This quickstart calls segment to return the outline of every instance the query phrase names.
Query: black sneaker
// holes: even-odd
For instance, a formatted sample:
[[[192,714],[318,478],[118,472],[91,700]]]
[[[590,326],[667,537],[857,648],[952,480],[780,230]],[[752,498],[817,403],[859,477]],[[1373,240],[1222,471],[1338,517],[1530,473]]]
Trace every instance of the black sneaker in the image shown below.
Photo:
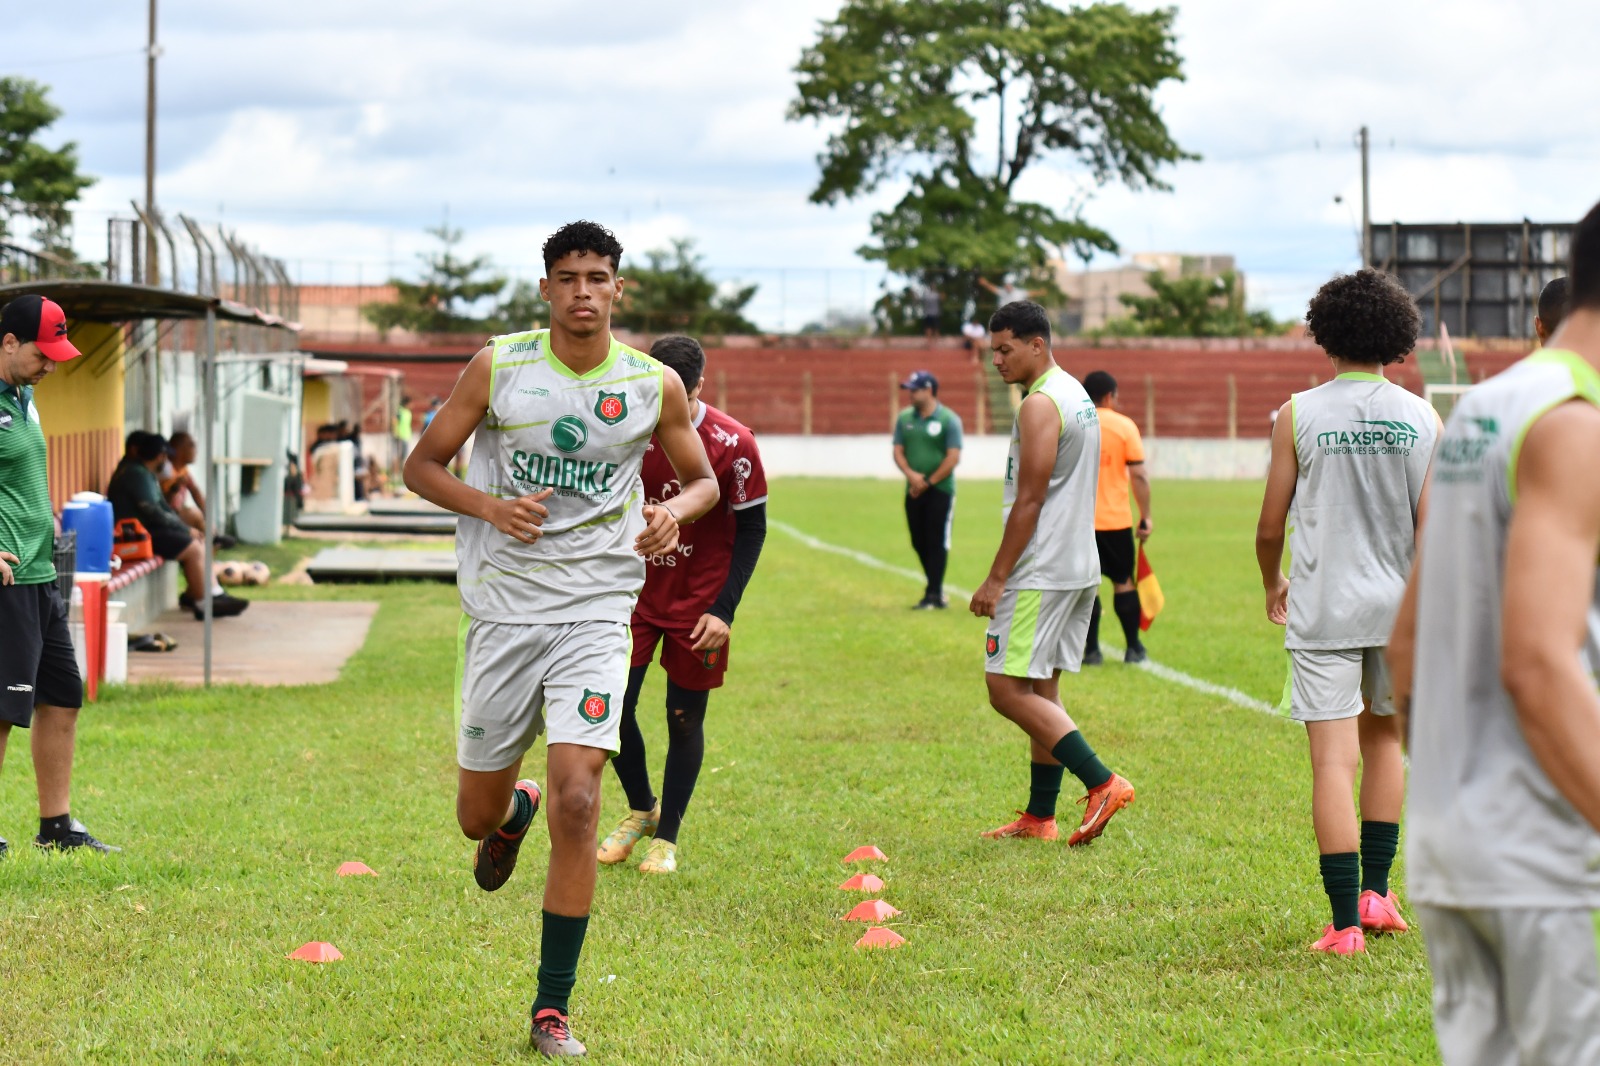
[[[1102,665],[1104,661],[1102,652],[1097,648],[1085,651],[1082,661],[1082,666],[1095,666]]]
[[[227,550],[236,547],[239,543],[237,539],[227,534],[217,534],[213,539],[214,547],[219,550]]]
[[[530,1043],[543,1057],[586,1057],[586,1047],[570,1034],[567,1015],[554,1008],[545,1008],[534,1015],[531,1025]]]
[[[1146,649],[1142,646],[1132,647],[1125,650],[1124,661],[1125,664],[1134,664],[1146,662],[1148,658]]]
[[[9,851],[9,845],[7,841],[0,837],[0,859],[4,859],[7,855]]]
[[[527,826],[513,837],[498,829],[479,843],[474,856],[473,872],[477,884],[485,891],[495,891],[509,879],[515,868],[520,847],[540,806],[541,792],[536,782],[525,779],[517,782],[514,788],[528,794],[532,802],[532,812]]]
[[[232,617],[241,614],[248,608],[250,601],[225,592],[212,596],[212,614],[214,619]],[[180,605],[189,607],[197,621],[204,621],[204,610],[202,601],[191,600],[186,604],[180,598]]]
[[[120,852],[122,848],[106,844],[90,834],[83,823],[74,818],[70,821],[68,831],[62,838],[55,840],[47,840],[41,836],[36,836],[34,843],[36,847],[46,851],[67,851],[85,847],[101,853],[111,853]]]

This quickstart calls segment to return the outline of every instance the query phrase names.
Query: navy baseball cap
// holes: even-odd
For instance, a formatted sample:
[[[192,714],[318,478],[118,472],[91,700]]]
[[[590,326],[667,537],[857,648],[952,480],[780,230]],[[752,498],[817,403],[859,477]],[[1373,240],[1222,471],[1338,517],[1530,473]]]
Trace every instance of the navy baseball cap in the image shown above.
[[[925,370],[915,370],[899,387],[903,389],[914,390],[928,387],[937,391],[938,383],[934,375]]]

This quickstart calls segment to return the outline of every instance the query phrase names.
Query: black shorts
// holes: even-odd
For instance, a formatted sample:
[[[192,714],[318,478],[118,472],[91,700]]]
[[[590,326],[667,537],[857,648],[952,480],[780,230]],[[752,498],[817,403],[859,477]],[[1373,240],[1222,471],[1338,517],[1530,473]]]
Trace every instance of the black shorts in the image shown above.
[[[1115,584],[1123,584],[1132,580],[1135,566],[1135,548],[1132,528],[1116,530],[1097,530],[1095,536],[1100,562],[1101,573]]]
[[[922,324],[925,331],[938,331],[940,324],[940,316],[936,315],[924,315],[922,319]]]
[[[68,611],[55,582],[0,587],[0,668],[0,720],[26,728],[30,726],[34,708],[40,704],[69,708],[82,707],[83,687],[67,623]]]
[[[185,526],[180,529],[163,527],[151,532],[151,545],[155,554],[167,560],[174,560],[195,541],[189,528]]]

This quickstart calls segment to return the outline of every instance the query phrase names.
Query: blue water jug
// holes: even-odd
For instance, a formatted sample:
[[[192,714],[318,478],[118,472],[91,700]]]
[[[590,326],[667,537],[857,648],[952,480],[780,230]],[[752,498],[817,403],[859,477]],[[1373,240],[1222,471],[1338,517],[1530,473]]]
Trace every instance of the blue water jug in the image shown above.
[[[111,503],[103,499],[92,501],[73,501],[64,505],[61,520],[62,530],[74,530],[76,534],[76,566],[78,571],[109,573],[112,553],[114,517]]]

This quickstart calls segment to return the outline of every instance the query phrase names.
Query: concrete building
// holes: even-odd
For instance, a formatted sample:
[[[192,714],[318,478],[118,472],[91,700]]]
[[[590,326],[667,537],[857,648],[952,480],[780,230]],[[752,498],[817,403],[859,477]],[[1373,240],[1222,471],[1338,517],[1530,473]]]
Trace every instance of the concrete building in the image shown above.
[[[1236,269],[1233,255],[1192,255],[1164,252],[1135,253],[1128,263],[1097,270],[1073,270],[1065,260],[1050,261],[1057,285],[1068,298],[1063,315],[1058,321],[1063,333],[1069,335],[1101,329],[1108,321],[1130,313],[1120,299],[1121,295],[1148,296],[1153,294],[1146,281],[1147,274],[1158,272],[1169,278],[1196,276],[1212,277]],[[1240,286],[1244,283],[1243,275],[1238,273]]]

